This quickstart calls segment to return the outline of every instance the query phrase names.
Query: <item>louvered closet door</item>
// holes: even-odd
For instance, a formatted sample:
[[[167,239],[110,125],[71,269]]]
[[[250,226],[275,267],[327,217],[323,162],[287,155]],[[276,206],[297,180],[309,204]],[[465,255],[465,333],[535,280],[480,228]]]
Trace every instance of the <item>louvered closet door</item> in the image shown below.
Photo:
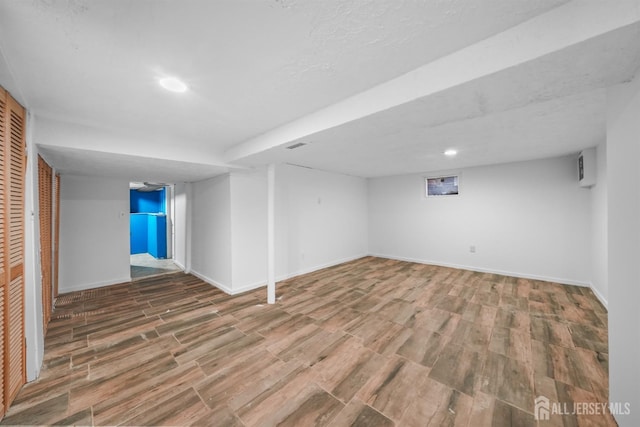
[[[52,305],[52,203],[53,197],[52,169],[40,155],[38,157],[39,197],[40,236],[41,258],[42,284],[43,324],[43,330],[45,334],[51,317]]]
[[[4,250],[5,285],[4,318],[4,407],[7,408],[25,382],[24,301],[24,189],[25,167],[25,143],[26,115],[25,110],[7,93],[5,121],[6,131],[4,145],[4,217],[5,221],[4,226],[5,245]]]
[[[0,331],[0,347],[3,351],[2,367],[0,371],[0,413],[2,416],[6,412],[5,401],[5,384],[4,384],[6,368],[5,335],[5,330],[7,325],[5,312],[6,290],[6,276],[5,261],[6,245],[5,224],[6,226],[5,203],[6,186],[5,175],[5,150],[7,129],[6,122],[7,109],[6,98],[6,92],[0,87],[0,320],[1,324]]]

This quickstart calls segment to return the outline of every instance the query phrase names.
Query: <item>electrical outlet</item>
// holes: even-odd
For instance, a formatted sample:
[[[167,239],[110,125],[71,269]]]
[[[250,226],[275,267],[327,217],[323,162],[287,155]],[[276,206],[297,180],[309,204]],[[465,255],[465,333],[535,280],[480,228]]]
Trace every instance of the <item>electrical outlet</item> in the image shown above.
[[[469,248],[470,253],[476,253],[476,247],[475,245],[471,245]]]

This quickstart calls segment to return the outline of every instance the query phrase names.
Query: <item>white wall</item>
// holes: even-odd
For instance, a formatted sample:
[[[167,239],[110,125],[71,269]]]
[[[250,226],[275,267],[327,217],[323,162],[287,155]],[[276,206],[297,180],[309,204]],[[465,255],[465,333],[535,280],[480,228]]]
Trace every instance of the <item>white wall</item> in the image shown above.
[[[276,275],[279,280],[364,256],[368,253],[367,220],[367,179],[360,178],[288,165],[278,165],[276,169],[275,239],[276,251]]]
[[[286,165],[278,165],[276,173],[276,256],[278,280],[367,255],[367,179],[353,177]],[[267,267],[266,216],[267,194],[266,169],[248,171],[235,171],[229,174],[193,184],[192,259],[192,272],[229,293],[237,293],[266,285]]]
[[[178,266],[184,270],[186,268],[187,238],[187,199],[186,184],[182,183],[177,183],[174,187],[173,210],[174,214],[173,223],[174,237],[173,260]]]
[[[610,402],[631,402],[631,413],[615,417],[621,426],[640,426],[640,222],[640,74],[633,82],[613,87],[608,91],[607,128],[607,186],[608,208],[608,293],[609,319],[609,370]]]
[[[191,207],[191,272],[204,280],[214,284],[227,292],[232,292],[231,253],[231,210],[230,177],[228,173],[208,180],[193,183]]]
[[[232,259],[232,291],[236,293],[266,285],[267,265],[266,259],[267,243],[267,222],[266,211],[267,195],[266,172],[265,168],[256,170],[235,172],[230,173],[231,195]]]
[[[128,180],[86,176],[61,175],[61,212],[59,252],[60,260],[59,293],[98,287],[123,282],[130,280],[129,215],[129,184]]]
[[[380,256],[561,282],[587,285],[590,281],[590,194],[588,189],[579,188],[575,156],[464,169],[460,171],[460,196],[426,198],[424,177],[441,173],[399,176],[371,179],[369,189],[369,236],[371,253]],[[469,252],[472,245],[476,247],[476,253]]]
[[[608,268],[607,205],[607,170],[606,143],[602,143],[597,147],[596,161],[597,165],[596,184],[591,189],[592,237],[591,266],[591,275],[592,289],[596,295],[605,306],[608,306]]]

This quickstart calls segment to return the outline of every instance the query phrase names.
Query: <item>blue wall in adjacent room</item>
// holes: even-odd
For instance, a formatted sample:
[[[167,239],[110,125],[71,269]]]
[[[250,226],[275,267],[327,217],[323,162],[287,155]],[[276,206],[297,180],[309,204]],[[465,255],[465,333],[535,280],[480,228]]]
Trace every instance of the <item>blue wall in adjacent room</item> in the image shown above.
[[[158,214],[132,213],[130,216],[130,242],[131,254],[148,253],[157,258],[166,258],[167,254],[166,215]]]
[[[143,192],[135,190],[130,190],[130,213],[162,213],[166,214],[165,189],[163,188],[160,190],[148,192]]]
[[[157,191],[145,192],[130,190],[130,254],[148,253],[157,258],[167,258],[166,214],[165,188]]]
[[[130,214],[130,254],[136,254],[148,252],[148,215],[144,214]]]
[[[148,251],[151,255],[157,258],[165,259],[167,254],[166,247],[167,240],[166,235],[166,215],[154,215],[148,214]]]

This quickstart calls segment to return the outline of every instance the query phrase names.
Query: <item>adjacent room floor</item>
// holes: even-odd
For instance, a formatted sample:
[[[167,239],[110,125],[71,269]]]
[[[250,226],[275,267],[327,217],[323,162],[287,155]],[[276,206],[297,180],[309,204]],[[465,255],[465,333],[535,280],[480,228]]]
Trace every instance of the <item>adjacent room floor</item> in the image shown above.
[[[154,276],[178,271],[182,270],[170,259],[158,259],[147,253],[142,253],[138,254],[130,255],[131,274],[132,280],[138,280],[141,278]]]
[[[303,425],[416,426],[435,425],[487,426],[534,425],[534,400],[538,395],[569,406],[574,402],[608,402],[607,313],[587,288],[368,257],[279,283],[277,304],[266,305],[264,288],[232,297],[194,277],[180,273],[60,296],[45,341],[45,360],[40,379],[23,387],[2,424],[171,425],[233,425],[240,426]],[[551,415],[550,425],[616,425],[610,415]]]

